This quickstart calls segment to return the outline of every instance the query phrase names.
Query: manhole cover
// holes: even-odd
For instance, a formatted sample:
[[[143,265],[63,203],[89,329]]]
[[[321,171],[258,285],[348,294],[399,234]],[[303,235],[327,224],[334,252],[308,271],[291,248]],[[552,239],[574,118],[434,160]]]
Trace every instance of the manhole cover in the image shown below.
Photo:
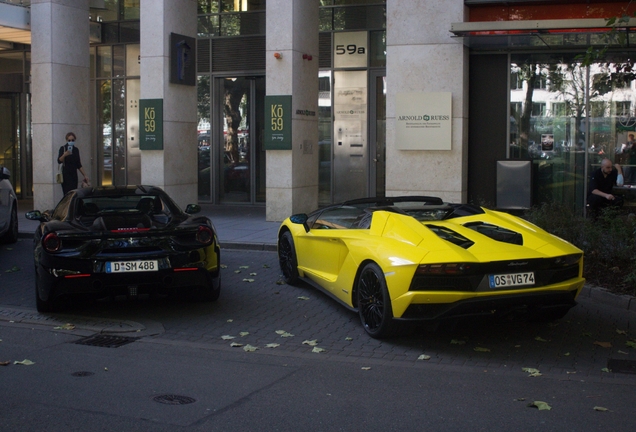
[[[85,371],[76,371],[78,372],[73,372],[71,375],[75,377],[85,377],[94,375],[94,373],[93,372]]]
[[[74,342],[72,342],[76,344],[94,346],[110,348],[115,348],[134,342],[139,338],[121,336],[107,335],[98,334],[84,338]]]
[[[173,395],[169,394],[167,395],[160,395],[153,398],[155,402],[172,405],[184,405],[196,402],[194,398],[189,397],[180,395]]]
[[[607,365],[608,369],[615,373],[636,374],[636,360],[612,359],[608,359]]]

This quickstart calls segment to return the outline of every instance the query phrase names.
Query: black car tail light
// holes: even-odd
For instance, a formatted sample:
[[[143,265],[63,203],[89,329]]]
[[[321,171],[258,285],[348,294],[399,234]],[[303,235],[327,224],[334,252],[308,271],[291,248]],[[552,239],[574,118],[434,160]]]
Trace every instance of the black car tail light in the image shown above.
[[[420,265],[416,271],[416,275],[461,275],[468,274],[471,269],[471,265],[467,263],[445,263],[441,264],[426,264]]]
[[[60,251],[62,244],[60,239],[56,233],[52,232],[45,235],[42,241],[42,245],[45,250],[50,253]]]
[[[209,227],[201,225],[203,226],[199,226],[196,236],[196,240],[201,243],[207,245],[209,244],[213,241],[214,237],[214,233]]]

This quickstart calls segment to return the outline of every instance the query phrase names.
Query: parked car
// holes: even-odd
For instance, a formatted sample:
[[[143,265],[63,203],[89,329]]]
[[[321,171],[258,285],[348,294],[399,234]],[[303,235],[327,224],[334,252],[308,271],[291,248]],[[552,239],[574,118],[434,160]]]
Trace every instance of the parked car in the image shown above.
[[[207,216],[193,216],[200,211],[199,205],[189,204],[184,211],[160,188],[151,186],[128,186],[122,187],[83,188],[67,193],[53,211],[42,212],[35,210],[25,214],[28,219],[41,221],[34,238],[34,252],[36,275],[35,288],[37,311],[48,312],[62,309],[69,297],[78,296],[98,298],[121,295],[132,297],[150,293],[167,294],[184,292],[202,301],[216,301],[220,293],[220,251],[215,228]]]
[[[18,239],[18,220],[17,197],[10,181],[10,171],[5,167],[0,167],[0,243],[15,243]]]
[[[419,320],[438,324],[444,320],[472,316],[508,316],[523,315],[534,319],[549,320],[561,318],[576,304],[575,300],[584,285],[582,251],[571,244],[518,217],[470,205],[445,203],[437,197],[393,197],[354,200],[320,209],[308,214],[296,214],[283,221],[278,234],[278,257],[285,282],[292,285],[303,280],[315,286],[358,314],[365,331],[373,338],[387,337],[394,333],[397,321]]]

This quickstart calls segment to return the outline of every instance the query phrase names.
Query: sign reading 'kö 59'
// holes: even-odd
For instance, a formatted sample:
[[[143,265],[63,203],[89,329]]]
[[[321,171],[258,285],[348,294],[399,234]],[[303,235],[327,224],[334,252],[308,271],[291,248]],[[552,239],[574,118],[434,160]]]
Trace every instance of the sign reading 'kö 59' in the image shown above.
[[[291,121],[292,107],[292,96],[288,95],[277,96],[265,96],[265,129],[264,144],[265,150],[292,150],[292,126]]]

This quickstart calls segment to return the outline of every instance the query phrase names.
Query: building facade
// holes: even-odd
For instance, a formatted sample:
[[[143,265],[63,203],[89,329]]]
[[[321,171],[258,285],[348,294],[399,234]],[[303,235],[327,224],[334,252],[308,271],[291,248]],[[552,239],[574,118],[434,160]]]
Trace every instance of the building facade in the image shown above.
[[[197,201],[218,204],[266,205],[268,221],[336,202],[364,196],[400,195],[436,195],[449,202],[471,202],[512,209],[556,200],[583,213],[586,201],[588,173],[605,157],[627,164],[627,179],[636,183],[636,162],[625,149],[635,125],[634,101],[632,20],[620,17],[634,12],[630,2],[621,1],[363,0],[103,0],[37,0],[4,2],[0,21],[0,92],[0,163],[11,168],[19,196],[33,199],[36,208],[51,208],[61,197],[61,188],[54,183],[57,152],[68,130],[76,132],[83,163],[93,185],[159,184],[182,204]],[[272,144],[273,100],[288,103],[282,138],[286,146]],[[512,182],[506,181],[505,162],[518,162],[528,167]],[[590,47],[604,51],[602,57],[584,56]],[[147,118],[150,107],[161,114],[160,118]],[[617,17],[618,26],[606,26],[609,17]],[[147,132],[151,121],[160,134]]]

